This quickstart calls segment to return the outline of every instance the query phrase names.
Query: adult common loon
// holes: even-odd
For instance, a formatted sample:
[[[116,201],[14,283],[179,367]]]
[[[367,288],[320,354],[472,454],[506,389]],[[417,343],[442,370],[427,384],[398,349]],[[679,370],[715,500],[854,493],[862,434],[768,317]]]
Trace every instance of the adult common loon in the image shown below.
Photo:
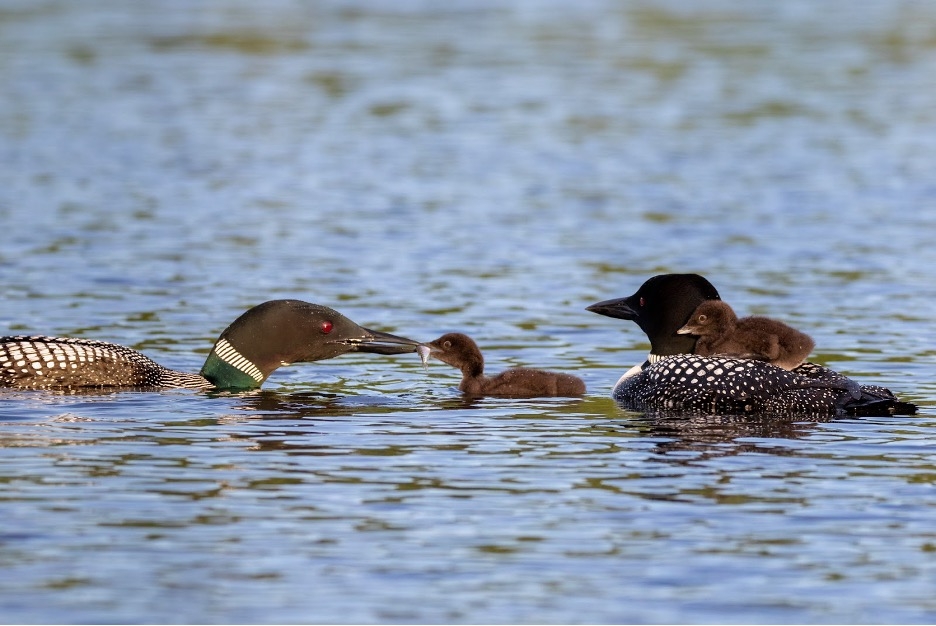
[[[802,364],[815,346],[812,338],[780,321],[760,316],[750,316],[739,319],[729,304],[719,300],[708,300],[701,303],[691,315],[688,322],[676,332],[698,336],[694,353],[701,356],[724,355],[758,359],[791,371]]]
[[[882,387],[859,384],[823,366],[807,362],[790,372],[763,361],[719,356],[701,356],[693,354],[697,337],[677,332],[701,303],[707,300],[721,300],[718,292],[708,280],[696,274],[666,274],[651,277],[631,296],[603,301],[589,306],[587,310],[610,317],[635,321],[651,341],[651,351],[647,362],[632,368],[616,383],[612,396],[626,407],[639,410],[654,409],[692,413],[738,414],[763,413],[786,415],[850,415],[877,416],[914,414],[917,406],[898,400],[889,390]]]
[[[484,362],[482,353],[474,340],[462,333],[448,333],[435,340],[425,344],[430,350],[429,355],[460,370],[464,377],[458,388],[467,395],[478,396],[518,397],[581,396],[586,391],[584,382],[577,377],[567,374],[528,368],[512,368],[491,377],[484,376]]]
[[[102,341],[34,335],[0,337],[0,386],[24,389],[132,388],[172,388],[244,390],[258,388],[274,370],[283,365],[327,359],[352,351],[391,354],[414,352],[419,344],[413,340],[363,328],[331,308],[296,300],[271,300],[247,310],[221,333],[199,374],[180,372],[163,367],[141,353],[127,347]]]

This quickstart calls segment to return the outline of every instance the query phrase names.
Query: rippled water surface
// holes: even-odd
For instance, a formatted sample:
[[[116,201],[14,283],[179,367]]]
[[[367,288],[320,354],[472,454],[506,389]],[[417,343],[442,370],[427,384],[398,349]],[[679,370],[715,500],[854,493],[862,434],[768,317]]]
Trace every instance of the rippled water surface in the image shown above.
[[[183,391],[82,394],[0,393],[0,620],[10,622],[936,622],[936,329],[936,5],[926,2],[556,2],[176,1],[158,2],[9,0],[0,4],[0,290],[0,334],[38,333],[96,338],[133,346],[168,366],[197,372],[216,335],[248,306],[288,296],[333,306],[364,325],[426,341],[451,330],[475,336],[492,371],[522,364],[576,373],[589,385],[585,399],[462,400],[455,371],[435,361],[425,371],[416,356],[355,355],[278,370],[259,393],[220,397]],[[740,312],[772,315],[811,333],[817,343],[813,359],[921,405],[920,416],[839,421],[652,417],[624,411],[609,398],[611,385],[650,347],[636,325],[584,312],[591,302],[632,293],[649,275],[689,271],[705,274]]]

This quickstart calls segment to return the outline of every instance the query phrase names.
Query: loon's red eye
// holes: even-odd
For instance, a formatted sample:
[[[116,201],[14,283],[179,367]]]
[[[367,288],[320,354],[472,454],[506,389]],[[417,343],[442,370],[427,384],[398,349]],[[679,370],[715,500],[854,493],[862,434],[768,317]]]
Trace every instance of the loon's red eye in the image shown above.
[[[333,322],[326,320],[322,322],[320,327],[323,334],[328,334],[332,331],[333,327]]]
[[[640,297],[639,301],[639,305],[640,307],[644,307],[645,305],[645,301],[644,297]]]

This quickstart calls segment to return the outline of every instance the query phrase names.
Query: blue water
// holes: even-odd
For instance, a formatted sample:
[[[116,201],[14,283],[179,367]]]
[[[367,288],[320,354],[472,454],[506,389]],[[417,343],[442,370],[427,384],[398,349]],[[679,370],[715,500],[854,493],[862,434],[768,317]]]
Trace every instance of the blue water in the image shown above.
[[[259,393],[217,397],[185,391],[77,395],[10,391],[0,394],[0,614],[2,622],[513,622],[878,623],[936,621],[936,421],[936,246],[936,6],[920,1],[825,2],[560,2],[176,1],[158,2],[8,0],[0,5],[0,153],[0,334],[37,333],[95,338],[133,346],[169,367],[197,372],[218,333],[251,304],[288,296],[332,306],[365,326],[428,341],[447,331],[468,332],[482,345],[489,371],[528,365],[576,373],[589,385],[585,399],[462,400],[455,370],[433,361],[425,371],[416,356],[351,355],[277,370]],[[741,314],[769,314],[807,332],[817,341],[813,359],[921,405],[918,418],[812,419],[652,418],[623,410],[610,399],[611,385],[650,348],[637,326],[584,311],[594,301],[629,294],[654,273],[702,272]]]

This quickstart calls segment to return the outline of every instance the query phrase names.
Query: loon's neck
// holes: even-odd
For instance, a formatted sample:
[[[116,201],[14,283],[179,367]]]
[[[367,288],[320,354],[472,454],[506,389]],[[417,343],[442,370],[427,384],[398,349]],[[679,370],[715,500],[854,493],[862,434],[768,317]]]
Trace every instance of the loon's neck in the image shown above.
[[[649,334],[651,345],[651,354],[663,356],[670,356],[680,354],[694,354],[696,343],[699,337],[687,334],[681,335],[673,332],[668,334],[661,333],[657,334]]]
[[[266,377],[256,365],[243,356],[225,339],[219,339],[212,350],[199,373],[219,389],[254,389],[259,388]]]

